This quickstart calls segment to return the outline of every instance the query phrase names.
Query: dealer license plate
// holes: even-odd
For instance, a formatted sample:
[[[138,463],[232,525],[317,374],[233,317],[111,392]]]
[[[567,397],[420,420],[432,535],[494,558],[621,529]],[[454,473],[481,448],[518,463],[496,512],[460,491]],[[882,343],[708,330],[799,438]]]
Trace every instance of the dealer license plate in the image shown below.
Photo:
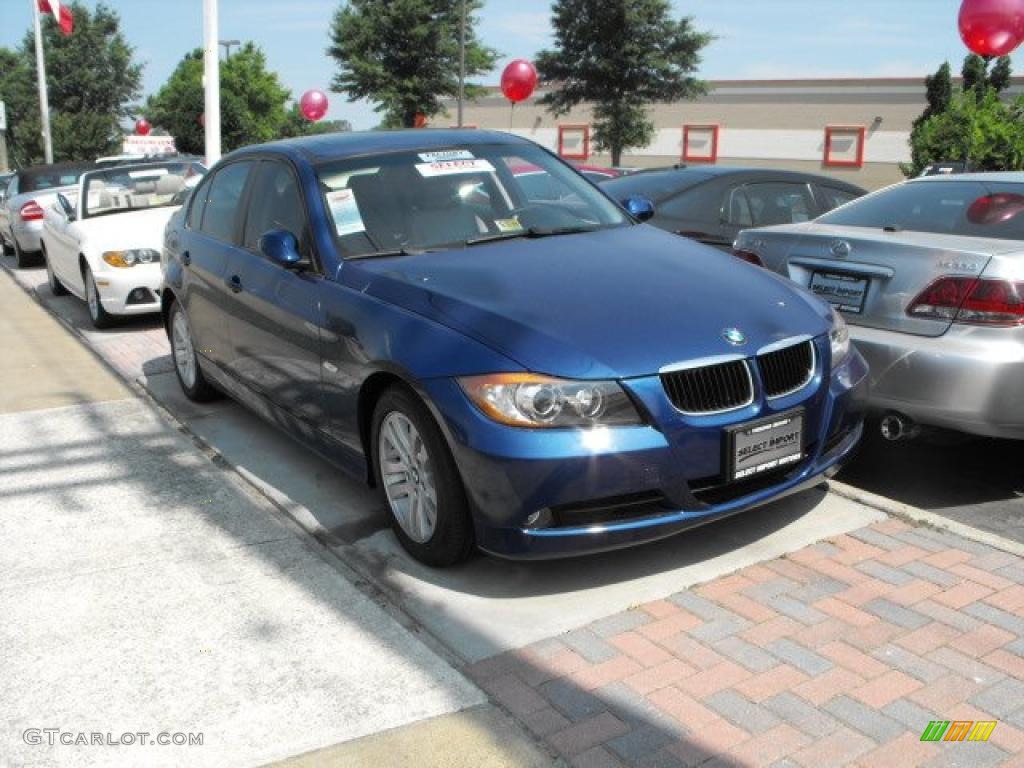
[[[810,288],[812,292],[826,300],[838,310],[853,314],[862,314],[869,283],[867,278],[844,274],[825,272],[814,272],[811,277]]]
[[[745,424],[730,430],[729,455],[731,462],[729,473],[730,480],[740,480],[752,478],[762,473],[799,462],[803,455],[803,426],[804,414],[802,410],[796,410],[767,419]]]

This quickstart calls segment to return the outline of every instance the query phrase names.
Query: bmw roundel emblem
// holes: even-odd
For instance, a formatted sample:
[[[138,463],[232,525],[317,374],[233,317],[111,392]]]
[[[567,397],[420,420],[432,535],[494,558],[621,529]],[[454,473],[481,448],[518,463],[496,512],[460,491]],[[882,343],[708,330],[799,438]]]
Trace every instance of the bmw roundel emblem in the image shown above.
[[[747,340],[745,334],[737,328],[727,328],[722,331],[722,337],[729,343],[733,345],[738,346],[745,344]]]

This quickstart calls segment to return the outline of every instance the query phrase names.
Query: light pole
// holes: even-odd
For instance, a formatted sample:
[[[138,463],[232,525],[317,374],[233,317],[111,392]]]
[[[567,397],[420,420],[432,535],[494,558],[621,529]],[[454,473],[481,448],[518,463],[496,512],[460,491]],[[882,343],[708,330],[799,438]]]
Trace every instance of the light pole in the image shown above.
[[[241,42],[235,38],[230,40],[219,40],[219,45],[225,49],[225,61],[230,57],[230,52],[232,47],[236,47],[240,46]]]
[[[459,79],[458,98],[457,123],[459,128],[463,128],[463,110],[465,78],[465,68],[466,64],[465,59],[466,10],[466,4],[467,0],[461,0],[460,19],[459,46]]]
[[[218,32],[218,0],[204,0],[204,70],[205,92],[205,148],[207,167],[211,166],[221,158],[221,128]]]

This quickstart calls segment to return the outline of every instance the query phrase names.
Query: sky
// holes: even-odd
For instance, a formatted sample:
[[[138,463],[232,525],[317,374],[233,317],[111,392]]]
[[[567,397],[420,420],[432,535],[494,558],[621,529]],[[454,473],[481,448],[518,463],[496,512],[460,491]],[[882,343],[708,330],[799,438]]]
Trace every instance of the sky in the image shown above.
[[[705,50],[699,76],[710,79],[924,76],[948,59],[957,71],[966,52],[956,28],[960,0],[673,0],[676,15],[693,17],[697,28],[718,36]],[[342,0],[220,0],[220,39],[253,40],[266,51],[269,66],[277,72],[296,98],[310,87],[327,91],[336,67],[326,53],[330,20]],[[124,32],[136,50],[137,60],[144,62],[144,90],[147,95],[160,87],[187,51],[202,46],[202,0],[106,0],[120,13]],[[551,44],[550,0],[485,0],[477,30],[483,40],[503,54],[494,71],[478,81],[496,85],[502,67],[513,58],[529,58]],[[14,47],[30,27],[32,0],[0,0],[0,45]],[[348,102],[342,94],[330,94],[330,119],[349,119],[357,130],[372,127],[379,121],[370,104]],[[1016,54],[1014,64],[1024,75],[1024,47]],[[98,0],[84,0],[92,8]]]

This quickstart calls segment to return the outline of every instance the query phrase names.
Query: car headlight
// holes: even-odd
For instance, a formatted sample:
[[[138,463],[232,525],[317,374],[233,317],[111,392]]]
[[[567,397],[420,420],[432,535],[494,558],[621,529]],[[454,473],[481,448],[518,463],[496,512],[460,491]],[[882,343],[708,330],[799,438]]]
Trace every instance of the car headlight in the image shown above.
[[[843,317],[832,307],[832,324],[829,335],[831,350],[832,368],[833,370],[843,362],[850,353],[851,345],[849,333],[847,325]]]
[[[102,254],[103,261],[111,266],[119,268],[125,268],[132,267],[138,264],[145,264],[159,262],[160,258],[160,253],[153,249],[128,249],[130,250],[112,251],[107,251]]]
[[[641,423],[640,415],[620,385],[613,381],[578,381],[561,379],[530,373],[503,373],[458,378],[460,385],[474,404],[494,421],[511,426],[531,428],[569,428],[634,425]]]

